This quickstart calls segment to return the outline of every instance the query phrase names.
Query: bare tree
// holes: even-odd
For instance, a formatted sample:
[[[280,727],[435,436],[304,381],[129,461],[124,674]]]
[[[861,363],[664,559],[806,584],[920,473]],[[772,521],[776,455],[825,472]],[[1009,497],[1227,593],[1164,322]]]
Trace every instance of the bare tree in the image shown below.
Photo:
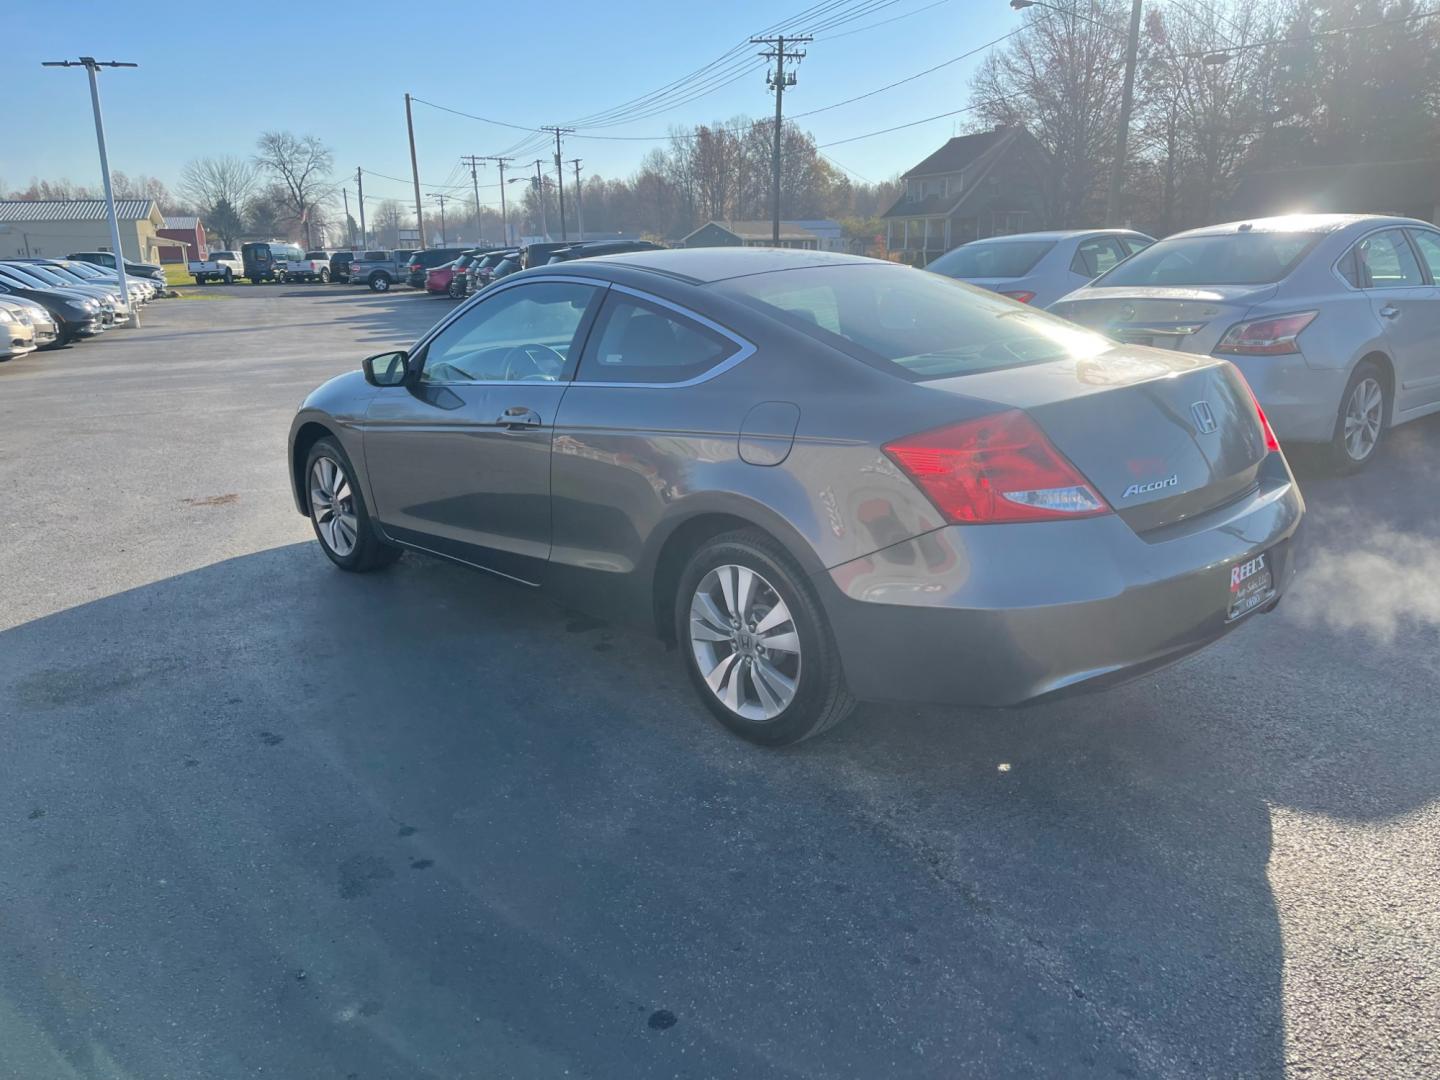
[[[274,177],[284,192],[287,204],[305,234],[307,247],[311,245],[312,219],[316,208],[334,192],[330,178],[333,168],[333,154],[318,137],[313,135],[297,136],[289,132],[264,132],[257,141],[256,164]]]
[[[1098,212],[1097,193],[1113,161],[1116,122],[1122,82],[1116,59],[1117,35],[1123,35],[1130,5],[1119,0],[1092,0],[1088,15],[1048,9],[1027,12],[1025,26],[1006,48],[990,53],[971,83],[981,127],[1003,124],[1026,127],[1051,154],[1054,165],[1049,193],[1052,224],[1071,227],[1090,223]]]
[[[382,249],[392,249],[398,245],[398,232],[402,222],[402,206],[396,199],[384,199],[371,213],[368,225],[373,232],[376,241]]]
[[[179,193],[193,204],[205,218],[214,218],[218,209],[224,206],[231,216],[230,224],[236,214],[243,216],[256,193],[259,182],[259,168],[254,162],[232,155],[193,159],[183,167],[178,185]],[[233,246],[233,237],[225,240],[227,246]]]

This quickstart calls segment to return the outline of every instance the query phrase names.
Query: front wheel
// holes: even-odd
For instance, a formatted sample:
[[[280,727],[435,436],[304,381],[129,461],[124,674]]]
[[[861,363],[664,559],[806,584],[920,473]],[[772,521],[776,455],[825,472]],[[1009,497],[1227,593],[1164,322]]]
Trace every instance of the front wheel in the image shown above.
[[[1391,414],[1391,404],[1387,380],[1377,364],[1367,359],[1356,366],[1343,394],[1330,449],[1331,462],[1336,472],[1347,474],[1357,472],[1373,461],[1387,430]]]
[[[448,287],[448,292],[451,297],[457,299],[463,298],[465,294],[465,288],[463,282],[453,280]]]
[[[675,628],[686,670],[703,702],[724,726],[749,741],[772,747],[790,745],[829,729],[850,713],[856,703],[844,683],[838,651],[824,613],[802,570],[779,544],[761,531],[745,530],[714,537],[695,552],[681,575],[675,601]]]
[[[201,286],[205,284],[206,279],[203,276],[197,275],[194,278],[195,283],[197,286]]]
[[[373,292],[385,292],[389,290],[391,283],[387,275],[377,273],[371,276],[369,280],[369,286]]]
[[[306,472],[309,510],[313,528],[324,552],[333,563],[347,571],[362,572],[378,569],[395,561],[401,555],[401,550],[381,541],[374,529],[348,457],[335,439],[328,437],[317,441],[307,457]]]

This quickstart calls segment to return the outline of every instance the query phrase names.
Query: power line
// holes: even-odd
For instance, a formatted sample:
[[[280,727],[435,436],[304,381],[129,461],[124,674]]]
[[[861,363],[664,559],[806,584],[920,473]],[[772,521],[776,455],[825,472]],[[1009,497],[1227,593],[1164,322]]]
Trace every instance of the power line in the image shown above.
[[[1382,20],[1366,24],[1360,24],[1307,34],[1296,38],[1267,40],[1223,47],[1201,53],[1177,54],[1188,59],[1203,59],[1228,53],[1235,53],[1268,47],[1307,43],[1314,40],[1336,36],[1342,34],[1391,26],[1396,26],[1440,15],[1439,9],[1395,19]]]
[[[816,39],[828,41],[865,32],[874,28],[907,18],[938,6],[952,0],[932,0],[932,2],[910,11],[873,23],[836,34],[826,34]]]

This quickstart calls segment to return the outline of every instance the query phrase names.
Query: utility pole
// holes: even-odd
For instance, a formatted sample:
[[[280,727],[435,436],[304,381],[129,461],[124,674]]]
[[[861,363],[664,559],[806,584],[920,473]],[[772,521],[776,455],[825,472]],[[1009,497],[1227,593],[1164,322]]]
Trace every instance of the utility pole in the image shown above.
[[[561,237],[562,241],[568,240],[566,229],[563,183],[563,168],[561,142],[561,135],[572,133],[574,129],[554,126],[542,129],[555,133],[555,147],[554,162],[557,174]]]
[[[775,91],[775,114],[772,157],[772,243],[778,246],[780,239],[780,219],[781,164],[783,129],[783,94],[786,87],[795,85],[796,75],[784,71],[785,60],[790,59],[798,63],[806,55],[804,51],[787,51],[786,45],[806,44],[814,40],[808,35],[787,37],[781,35],[774,37],[751,37],[750,43],[770,46],[760,56],[775,61],[775,68],[767,77],[767,84]]]
[[[359,206],[361,241],[361,249],[369,247],[366,226],[363,186],[363,173],[361,168],[357,166],[357,186],[358,190],[357,199]]]
[[[342,188],[342,197],[344,204],[344,208],[350,245],[353,250],[355,244],[355,233],[353,219],[351,218],[348,206],[348,188]]]
[[[428,197],[433,200],[437,200],[440,208],[441,228],[441,247],[447,246],[447,239],[445,221],[445,201],[447,196],[442,193],[433,193]]]
[[[541,170],[543,159],[537,159],[534,163],[536,171],[535,176],[532,182],[539,202],[541,216],[542,234],[547,240],[549,239],[548,226],[546,219],[546,202],[543,184],[543,178]]]
[[[111,239],[119,284],[120,296],[131,312],[127,325],[139,327],[139,312],[130,299],[125,263],[115,206],[98,86],[97,74],[100,67],[119,68],[137,68],[137,63],[113,61],[100,62],[91,57],[82,57],[74,61],[42,62],[42,66],[63,67],[84,66],[88,73],[98,148],[109,220]]]
[[[412,165],[412,176],[414,187],[415,210],[417,219],[417,236],[421,249],[425,247],[422,204],[420,185],[418,178],[418,166],[415,147],[411,101],[411,95],[407,92],[405,96],[405,103],[410,154]]]
[[[583,211],[582,188],[580,177],[581,158],[570,161],[574,168],[575,180],[575,198],[577,213],[577,229],[580,241],[583,242],[585,238],[585,232],[583,224]]]
[[[478,192],[478,179],[477,166],[484,160],[472,155],[461,158],[462,162],[469,164],[471,172],[475,207],[475,219],[478,243],[482,231],[480,221],[480,200]]]
[[[512,242],[508,223],[508,214],[506,206],[506,190],[505,167],[513,158],[498,156],[488,156],[481,160],[497,162],[499,170],[503,237],[503,243],[507,245]]]
[[[1133,103],[1133,91],[1137,58],[1139,33],[1142,11],[1142,0],[1132,0],[1128,37],[1125,69],[1114,159],[1107,198],[1106,224],[1112,227],[1120,226],[1120,203],[1125,179],[1128,133]]]

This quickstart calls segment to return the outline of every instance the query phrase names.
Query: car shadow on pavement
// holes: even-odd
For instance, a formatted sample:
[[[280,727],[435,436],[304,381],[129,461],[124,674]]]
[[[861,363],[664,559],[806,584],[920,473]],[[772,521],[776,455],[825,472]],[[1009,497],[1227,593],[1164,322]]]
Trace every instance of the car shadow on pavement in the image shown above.
[[[627,629],[557,609],[516,586],[415,556],[379,575],[349,576],[332,569],[312,543],[246,555],[60,612],[0,633],[0,715],[8,717],[0,803],[0,893],[7,925],[0,965],[1,1058],[26,1074],[373,1076],[539,1075],[946,1076],[1283,1076],[1287,943],[1272,890],[1272,815],[1283,811],[1382,824],[1440,795],[1432,670],[1398,670],[1364,633],[1283,608],[1177,667],[1113,692],[1004,713],[869,706],[831,735],[778,754],[743,745],[712,725],[665,647]],[[1344,489],[1334,521],[1316,513],[1318,553],[1355,540],[1345,522],[1403,531],[1411,526],[1383,482]],[[1435,638],[1435,624],[1405,625],[1406,632]]]

